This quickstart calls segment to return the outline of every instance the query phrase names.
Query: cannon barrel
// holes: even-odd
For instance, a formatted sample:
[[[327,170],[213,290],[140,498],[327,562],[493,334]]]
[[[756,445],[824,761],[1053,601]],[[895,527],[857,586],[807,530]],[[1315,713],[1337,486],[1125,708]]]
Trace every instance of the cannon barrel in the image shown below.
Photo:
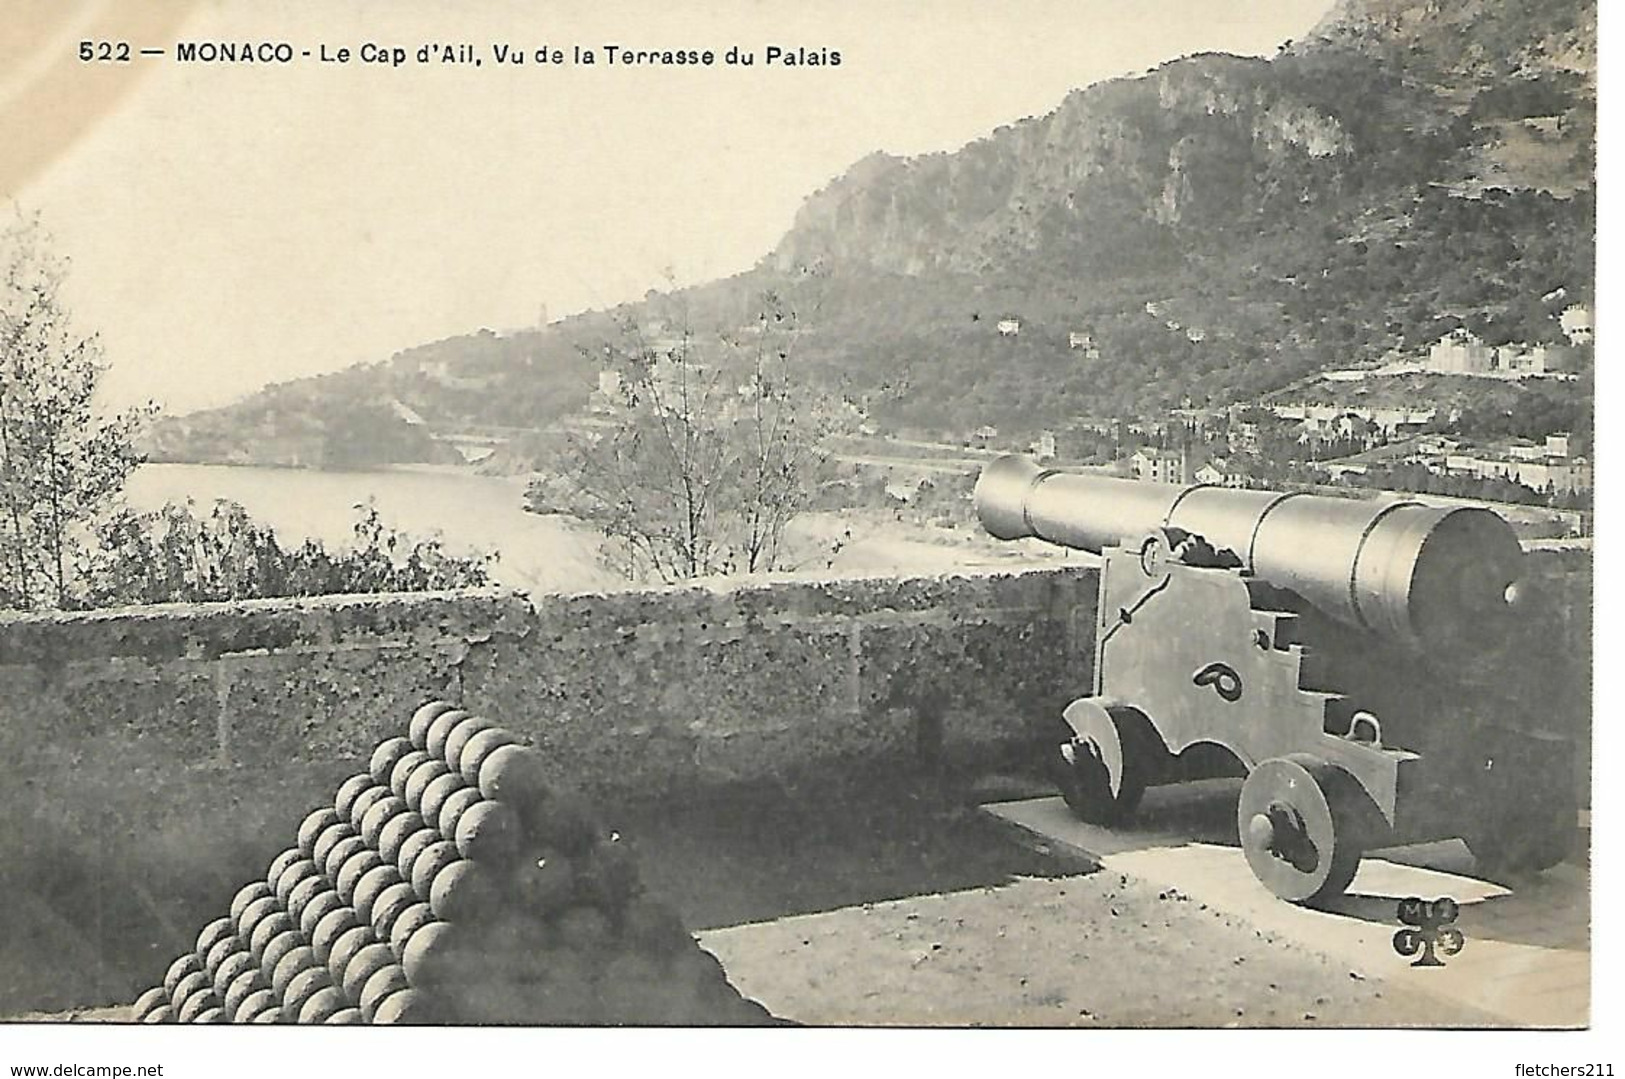
[[[1036,537],[1061,546],[1099,553],[1105,547],[1132,544],[1157,529],[1172,528],[1199,535],[1216,548],[1231,551],[1253,577],[1291,591],[1333,619],[1425,649],[1486,648],[1506,639],[1513,609],[1525,589],[1513,587],[1523,573],[1521,546],[1507,522],[1490,510],[1466,507],[1433,507],[1405,500],[1385,502],[1199,485],[1180,486],[1042,469],[1027,458],[1010,454],[985,466],[974,494],[976,511],[986,531],[1001,539]]]

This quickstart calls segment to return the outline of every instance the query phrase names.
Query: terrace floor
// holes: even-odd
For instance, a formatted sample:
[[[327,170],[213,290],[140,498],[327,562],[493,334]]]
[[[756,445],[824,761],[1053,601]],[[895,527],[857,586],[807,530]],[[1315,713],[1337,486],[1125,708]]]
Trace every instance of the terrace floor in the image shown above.
[[[1234,843],[1233,796],[1219,783],[1151,791],[1140,830],[1107,832],[1078,824],[1039,784],[889,775],[814,787],[740,790],[675,807],[657,802],[628,808],[612,823],[632,845],[650,891],[673,903],[740,989],[782,1017],[807,1024],[949,1026],[1360,1027],[1585,1025],[1589,974],[1588,871],[1582,860],[1510,887],[1473,878],[1470,857],[1458,842],[1413,848],[1366,861],[1346,903],[1333,912],[1308,911],[1277,901],[1252,879]],[[1441,968],[1415,969],[1392,948],[1396,896],[1455,897],[1467,946]],[[124,1008],[98,1010],[37,1018],[122,1019]]]

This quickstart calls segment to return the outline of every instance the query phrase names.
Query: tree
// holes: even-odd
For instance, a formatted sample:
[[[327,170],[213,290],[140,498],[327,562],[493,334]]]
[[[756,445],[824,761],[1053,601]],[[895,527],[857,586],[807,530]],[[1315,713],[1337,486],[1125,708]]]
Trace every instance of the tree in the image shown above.
[[[73,604],[76,560],[92,521],[112,508],[128,476],[141,460],[133,445],[134,436],[152,409],[134,409],[109,418],[98,416],[92,399],[106,367],[97,338],[77,336],[60,295],[67,262],[49,253],[49,239],[36,217],[19,215],[0,232],[0,442],[0,608],[66,607]]]
[[[779,293],[768,291],[751,318],[702,336],[694,331],[685,312],[676,328],[623,323],[619,340],[605,344],[598,359],[612,386],[609,423],[573,439],[569,506],[576,515],[597,526],[608,541],[604,554],[612,567],[631,579],[654,578],[666,583],[720,573],[770,571],[783,565],[787,525],[808,502],[820,459],[817,446],[825,424],[809,390],[796,381],[792,353],[798,333],[798,317]]]
[[[241,505],[220,499],[203,515],[190,503],[170,503],[150,515],[122,509],[97,522],[97,543],[89,547],[82,573],[85,604],[95,606],[173,602],[208,602],[272,597],[441,590],[489,585],[494,554],[455,555],[447,552],[438,538],[413,539],[385,525],[372,503],[358,505],[351,546],[330,551],[321,542],[308,538],[296,547],[284,548],[270,528],[252,520]]]

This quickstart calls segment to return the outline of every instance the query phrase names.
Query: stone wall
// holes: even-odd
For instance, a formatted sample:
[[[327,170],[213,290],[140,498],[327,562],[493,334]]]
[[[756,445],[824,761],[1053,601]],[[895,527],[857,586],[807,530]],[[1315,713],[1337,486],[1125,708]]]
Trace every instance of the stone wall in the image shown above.
[[[165,606],[71,615],[0,615],[0,894],[14,922],[0,941],[0,1014],[131,999],[245,880],[261,875],[309,808],[324,803],[421,701],[443,696],[502,723],[540,747],[557,775],[604,799],[661,797],[733,782],[816,776],[821,769],[931,767],[1049,743],[1060,707],[1089,686],[1096,584],[1092,568],[1069,568],[915,578],[795,581],[524,598],[494,591]],[[1590,554],[1541,554],[1532,561],[1551,616],[1532,626],[1505,672],[1508,695],[1526,701],[1534,721],[1578,739],[1577,786],[1589,805]]]
[[[9,773],[1,786],[0,891],[15,921],[0,948],[0,1013],[127,999],[152,975],[142,958],[172,955],[195,935],[199,912],[221,908],[243,880],[259,875],[309,808],[322,802],[423,699],[446,695],[528,737],[545,752],[558,775],[602,797],[651,796],[735,781],[769,779],[847,765],[930,764],[1028,743],[1088,681],[1096,579],[1091,570],[1073,569],[920,578],[759,583],[526,598],[490,591],[147,607],[89,614],[0,616],[0,748]]]

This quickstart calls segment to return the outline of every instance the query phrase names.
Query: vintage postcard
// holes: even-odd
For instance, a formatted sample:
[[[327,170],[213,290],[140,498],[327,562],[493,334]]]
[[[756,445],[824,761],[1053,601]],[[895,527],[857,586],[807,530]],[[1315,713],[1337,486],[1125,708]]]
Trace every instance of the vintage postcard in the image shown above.
[[[1439,1065],[1480,1074],[1612,1076],[1593,937],[1593,554],[1598,486],[1598,5],[1595,0],[824,2],[17,0],[0,27],[0,745],[4,747],[0,1063],[16,1074],[182,1074],[208,1066],[186,1025],[402,1025],[334,1058],[459,1063],[500,1025],[533,1045],[619,1053],[631,1027],[801,1057],[740,1028],[911,1028],[885,1049],[942,1053],[937,1028],[1060,1028],[1114,1060],[1125,1028],[1206,1069],[1216,1047],[1308,1045],[1333,1072],[1415,1052],[1391,1032],[1458,1030]],[[1548,1032],[1507,1050],[1492,1031]]]

